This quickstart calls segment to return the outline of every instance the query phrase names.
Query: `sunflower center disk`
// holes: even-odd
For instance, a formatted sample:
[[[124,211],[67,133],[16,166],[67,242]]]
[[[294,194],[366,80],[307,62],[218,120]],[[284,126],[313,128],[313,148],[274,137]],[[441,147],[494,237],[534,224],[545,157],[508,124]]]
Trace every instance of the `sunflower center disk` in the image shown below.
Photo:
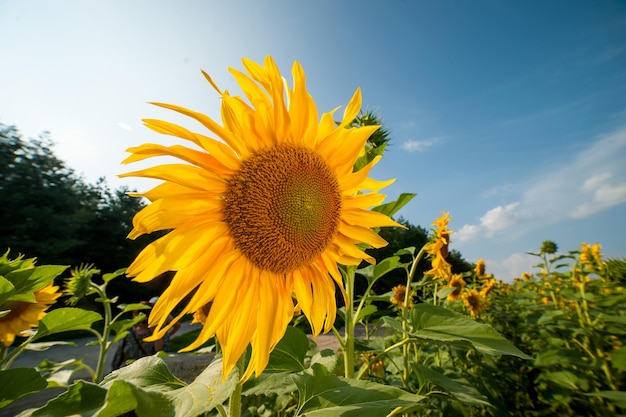
[[[252,263],[259,268],[276,273],[288,273],[310,262],[322,253],[334,238],[340,220],[341,198],[336,175],[321,156],[308,148],[282,145],[259,152],[244,162],[242,168],[231,180],[225,198],[225,219],[235,240],[235,244]]]

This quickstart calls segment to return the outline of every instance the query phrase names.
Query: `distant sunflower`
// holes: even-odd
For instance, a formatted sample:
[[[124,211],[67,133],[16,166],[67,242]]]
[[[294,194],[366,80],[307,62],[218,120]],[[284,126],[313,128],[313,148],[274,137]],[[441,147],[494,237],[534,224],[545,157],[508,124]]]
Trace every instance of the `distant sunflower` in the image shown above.
[[[476,278],[482,279],[481,278],[485,277],[486,264],[484,260],[480,259],[476,262],[476,266],[474,270]]]
[[[496,287],[496,283],[495,279],[491,278],[484,281],[484,285],[481,290],[480,293],[484,298],[488,298],[487,297],[492,290]]]
[[[407,289],[405,285],[400,284],[392,288],[393,294],[391,298],[391,302],[395,305],[402,307],[404,306],[406,297],[406,293]],[[409,293],[408,307],[412,307],[412,298]]]
[[[435,222],[432,223],[435,227],[431,242],[425,246],[425,251],[430,255],[432,268],[424,273],[447,280],[451,273],[451,265],[447,262],[448,248],[450,241],[450,236],[454,231],[448,229],[448,224],[450,220],[450,214],[444,212],[441,217],[437,218]]]
[[[449,282],[449,287],[455,289],[447,296],[447,301],[455,301],[460,299],[466,284],[465,280],[463,279],[462,275],[458,274],[454,274],[451,278]]]
[[[59,287],[50,284],[45,287],[34,292],[35,302],[15,301],[10,301],[6,302],[0,306],[0,311],[10,310],[8,314],[0,318],[0,340],[5,346],[9,347],[14,342],[16,335],[22,335],[24,331],[37,326],[39,322],[45,315],[45,311],[50,305],[54,304],[57,298],[62,295],[58,291]]]
[[[294,312],[293,296],[310,322],[314,335],[331,330],[336,315],[335,282],[341,287],[342,277],[337,264],[357,265],[363,260],[373,263],[374,259],[356,245],[362,243],[377,248],[387,244],[372,228],[399,225],[387,216],[367,209],[381,204],[385,197],[377,192],[393,181],[379,182],[366,177],[380,157],[353,173],[354,163],[364,152],[367,139],[379,126],[349,127],[361,108],[361,93],[358,89],[346,107],[341,121],[336,123],[331,112],[323,114],[319,120],[316,105],[306,88],[305,74],[298,61],[293,64],[293,88],[288,87],[272,58],[268,56],[262,65],[243,58],[246,74],[235,69],[230,70],[248,100],[220,91],[207,74],[202,73],[222,97],[221,111],[222,125],[203,114],[174,105],[154,103],[194,118],[212,132],[212,138],[160,120],[144,120],[146,126],[158,132],[188,140],[197,146],[193,149],[179,145],[146,144],[127,150],[132,154],[123,162],[128,163],[155,156],[172,156],[186,163],[161,165],[121,175],[161,179],[165,181],[148,192],[135,195],[145,197],[152,202],[135,216],[130,239],[162,229],[170,232],[145,248],[128,268],[127,274],[140,282],[146,282],[167,271],[177,272],[150,314],[149,325],[156,326],[153,338],[158,339],[185,314],[195,312],[212,302],[198,338],[183,350],[192,350],[216,334],[223,350],[223,376],[227,375],[250,343],[253,351],[244,378],[261,373],[267,365],[270,352],[283,335]],[[168,314],[189,294],[189,301],[174,320],[167,324]]]
[[[463,301],[465,305],[468,309],[472,317],[478,316],[486,307],[486,302],[484,298],[477,290],[472,289],[467,291],[462,295]]]

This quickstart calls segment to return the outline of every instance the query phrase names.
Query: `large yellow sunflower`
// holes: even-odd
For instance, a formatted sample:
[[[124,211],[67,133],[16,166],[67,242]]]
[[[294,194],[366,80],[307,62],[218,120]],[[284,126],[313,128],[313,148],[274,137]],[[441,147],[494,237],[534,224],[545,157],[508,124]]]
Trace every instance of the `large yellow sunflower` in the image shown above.
[[[61,296],[58,286],[53,286],[52,283],[43,288],[34,292],[35,302],[15,301],[9,301],[0,306],[0,311],[5,310],[9,310],[8,314],[0,318],[0,342],[9,347],[14,342],[16,335],[22,335],[24,331],[37,326],[39,322],[45,315],[45,311],[50,305],[54,304],[57,298]]]
[[[190,141],[195,147],[146,144],[127,150],[132,154],[123,162],[128,163],[155,156],[175,156],[186,163],[157,166],[122,175],[155,178],[165,181],[148,192],[139,194],[152,202],[134,217],[131,238],[158,230],[172,230],[144,249],[128,269],[127,274],[140,282],[147,282],[166,271],[177,272],[151,312],[149,322],[155,329],[153,338],[159,338],[181,317],[212,303],[198,338],[183,350],[192,350],[216,334],[223,350],[223,375],[227,375],[250,343],[253,350],[244,378],[261,373],[267,365],[270,352],[283,335],[294,311],[293,295],[311,324],[314,335],[331,330],[335,317],[335,282],[341,285],[342,277],[337,264],[356,265],[363,260],[374,262],[357,244],[379,247],[387,244],[371,228],[399,225],[388,217],[368,209],[381,203],[385,197],[377,192],[394,180],[379,182],[368,178],[369,171],[379,158],[353,173],[354,162],[363,154],[367,139],[379,126],[348,128],[361,108],[361,93],[358,89],[348,104],[340,122],[336,123],[331,112],[318,116],[316,105],[306,88],[304,71],[297,61],[292,65],[293,88],[288,87],[272,58],[268,56],[262,65],[243,58],[245,73],[229,68],[247,100],[220,90],[205,72],[205,77],[222,97],[221,124],[200,113],[174,105],[154,103],[194,118],[213,134],[209,137],[161,120],[144,120],[148,128]],[[169,313],[189,294],[189,301],[172,322],[166,322]]]

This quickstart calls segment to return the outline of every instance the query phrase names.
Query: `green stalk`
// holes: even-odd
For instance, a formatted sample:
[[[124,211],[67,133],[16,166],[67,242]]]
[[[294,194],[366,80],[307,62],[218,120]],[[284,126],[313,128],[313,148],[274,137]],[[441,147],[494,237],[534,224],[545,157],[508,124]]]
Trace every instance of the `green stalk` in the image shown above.
[[[411,267],[407,275],[407,279],[404,303],[402,307],[402,327],[404,332],[403,337],[403,341],[409,340],[408,331],[409,309],[409,303],[411,299],[411,286],[416,269],[419,262],[424,253],[424,246],[413,260]],[[407,343],[402,346],[403,352],[403,360],[404,364],[403,377],[403,382],[406,387],[408,385],[409,369],[409,361],[410,347],[408,343]]]
[[[10,353],[3,357],[4,365],[0,369],[4,370],[10,368],[13,362],[25,349],[28,344],[34,339],[34,335],[32,335],[27,339],[20,345],[13,349]],[[3,346],[5,353],[7,348]]]
[[[346,273],[346,280],[345,287],[347,298],[346,303],[345,324],[344,347],[344,372],[346,378],[354,378],[354,341],[355,343],[354,337],[355,325],[353,317],[354,284],[355,278],[355,267],[348,267]]]
[[[95,332],[98,336],[100,347],[98,359],[94,379],[94,383],[98,383],[102,380],[105,358],[110,346],[109,343],[110,328],[112,313],[110,300],[107,298],[105,290],[106,283],[101,287],[95,284],[91,283],[92,286],[101,298],[104,310],[104,327],[102,336]]]
[[[241,404],[242,384],[241,377],[244,371],[244,359],[243,354],[237,362],[236,367],[238,371],[237,379],[238,378],[235,388],[230,397],[229,404],[229,417],[241,417]]]
[[[3,343],[1,344],[0,345],[0,363],[1,365],[3,361],[7,350],[7,348]],[[0,369],[2,369],[4,368],[0,366]]]

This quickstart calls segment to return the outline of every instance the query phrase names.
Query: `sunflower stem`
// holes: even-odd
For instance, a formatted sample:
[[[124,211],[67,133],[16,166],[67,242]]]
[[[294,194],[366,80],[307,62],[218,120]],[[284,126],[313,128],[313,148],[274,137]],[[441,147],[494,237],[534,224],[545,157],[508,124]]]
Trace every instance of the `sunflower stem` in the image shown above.
[[[99,295],[102,301],[104,313],[104,326],[102,335],[98,335],[98,341],[100,345],[98,360],[94,377],[94,382],[99,383],[102,377],[105,359],[110,346],[109,343],[110,328],[112,313],[110,300],[107,298],[105,289],[106,283],[101,286],[91,283],[91,285]]]
[[[347,297],[345,319],[344,370],[345,378],[354,378],[354,339],[355,321],[353,317],[354,284],[355,278],[355,267],[348,267],[346,273],[346,291]]]
[[[7,347],[2,343],[0,343],[0,363],[1,365],[3,361],[7,350]],[[3,368],[1,367],[0,367],[1,370]]]
[[[243,384],[241,379],[244,369],[244,360],[243,356],[237,361],[236,368],[238,371],[238,380],[234,389],[230,397],[229,404],[229,417],[241,417],[241,402],[242,386]]]

